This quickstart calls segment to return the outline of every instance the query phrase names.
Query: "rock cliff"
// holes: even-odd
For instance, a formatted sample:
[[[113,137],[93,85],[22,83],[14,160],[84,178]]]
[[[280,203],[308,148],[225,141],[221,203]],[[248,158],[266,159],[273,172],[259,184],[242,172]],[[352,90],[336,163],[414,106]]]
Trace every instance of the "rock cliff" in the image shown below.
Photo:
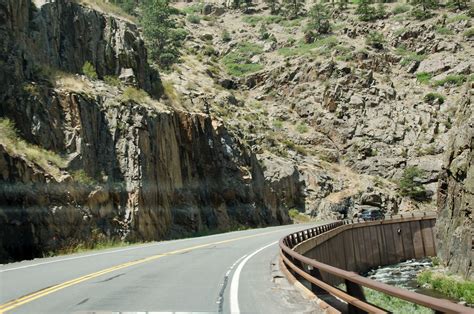
[[[451,137],[447,148],[438,190],[438,206],[439,216],[437,222],[437,240],[438,254],[442,261],[453,271],[471,279],[474,278],[473,267],[474,254],[472,248],[473,242],[474,220],[473,216],[474,204],[474,108],[472,101],[472,92],[467,91],[464,100],[456,114],[455,130]]]
[[[274,161],[256,157],[244,143],[227,130],[223,124],[206,114],[179,111],[169,107],[140,90],[123,85],[114,86],[76,74],[86,59],[94,64],[99,75],[118,75],[124,68],[132,68],[137,80],[136,86],[148,90],[158,81],[146,62],[146,51],[135,26],[119,19],[81,6],[69,1],[56,1],[35,9],[29,1],[1,0],[1,36],[8,39],[2,47],[2,56],[8,56],[1,65],[0,75],[2,82],[0,117],[14,122],[19,137],[0,137],[0,261],[34,257],[47,252],[105,239],[119,239],[131,241],[147,241],[179,236],[210,230],[227,230],[242,226],[258,226],[289,223],[287,208],[305,206],[297,167],[281,163],[274,167]],[[51,154],[61,161],[56,164],[44,159]],[[55,69],[53,73],[44,73],[44,67]],[[74,29],[65,29],[66,25],[74,25]]]

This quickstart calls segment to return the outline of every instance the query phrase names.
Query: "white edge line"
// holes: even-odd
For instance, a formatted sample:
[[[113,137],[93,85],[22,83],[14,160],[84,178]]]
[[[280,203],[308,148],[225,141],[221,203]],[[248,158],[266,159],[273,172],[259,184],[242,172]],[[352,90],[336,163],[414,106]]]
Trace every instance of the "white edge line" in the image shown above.
[[[249,255],[240,263],[236,269],[232,278],[230,290],[230,311],[232,314],[236,314],[240,313],[240,310],[238,302],[238,294],[240,275],[241,272],[246,263],[254,256],[263,250],[278,243],[278,241],[275,241],[255,251]],[[242,256],[239,260],[243,258]]]

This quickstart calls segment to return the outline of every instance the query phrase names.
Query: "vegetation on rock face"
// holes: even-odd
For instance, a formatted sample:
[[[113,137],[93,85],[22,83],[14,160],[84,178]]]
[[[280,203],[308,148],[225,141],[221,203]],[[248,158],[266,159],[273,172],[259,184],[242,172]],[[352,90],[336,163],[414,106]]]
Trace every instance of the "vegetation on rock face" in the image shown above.
[[[13,123],[8,119],[4,118],[0,118],[0,144],[3,144],[8,152],[14,155],[18,155],[23,156],[27,159],[37,164],[41,167],[55,176],[61,175],[59,169],[65,167],[67,163],[65,159],[53,152],[44,149],[35,145],[31,144],[20,138],[17,134],[18,133]]]
[[[145,38],[150,58],[162,66],[166,68],[179,59],[179,50],[186,36],[186,32],[182,29],[176,27],[176,23],[172,17],[173,14],[177,13],[177,10],[171,7],[168,0],[148,0],[142,5],[141,24],[143,28],[143,34]]]
[[[297,18],[299,16],[303,13],[305,2],[304,0],[283,0],[283,4],[285,11],[286,16],[291,19]]]
[[[89,78],[94,80],[98,78],[95,68],[90,62],[86,61],[83,66],[82,69],[83,74]]]
[[[222,61],[227,71],[230,75],[237,76],[242,76],[254,72],[261,70],[264,67],[260,64],[252,61],[252,57],[256,56],[262,53],[263,51],[261,46],[253,43],[247,42],[242,42],[231,52],[222,58]]]
[[[331,29],[329,21],[329,12],[324,4],[316,4],[312,6],[309,12],[309,21],[307,25],[307,31],[314,31],[318,34],[325,34],[329,33]]]
[[[427,270],[420,273],[417,278],[417,282],[421,285],[427,285],[431,289],[438,291],[448,296],[461,301],[464,301],[469,304],[474,304],[474,282],[472,281],[461,280],[454,277],[435,272],[433,271]]]
[[[432,102],[436,101],[440,104],[443,104],[445,100],[445,97],[438,93],[433,92],[426,94],[424,97],[425,102],[430,103],[434,103]]]
[[[138,103],[142,103],[146,101],[146,100],[149,96],[145,91],[131,87],[127,87],[123,92],[122,96],[122,100],[125,101],[132,101]]]
[[[92,178],[83,170],[81,169],[82,170],[73,171],[71,174],[74,180],[75,181],[79,183],[84,185],[91,186],[97,185],[97,182]]]
[[[424,175],[424,171],[415,166],[410,166],[405,169],[401,178],[398,185],[399,189],[400,195],[407,196],[416,200],[423,200],[425,196],[426,192],[424,187],[419,180],[419,178]]]

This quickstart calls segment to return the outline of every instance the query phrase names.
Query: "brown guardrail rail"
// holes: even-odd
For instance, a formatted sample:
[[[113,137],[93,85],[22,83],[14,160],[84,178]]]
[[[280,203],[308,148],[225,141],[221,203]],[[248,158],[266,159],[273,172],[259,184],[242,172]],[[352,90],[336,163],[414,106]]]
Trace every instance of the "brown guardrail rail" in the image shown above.
[[[473,309],[442,299],[431,297],[372,280],[365,277],[361,276],[356,273],[338,268],[332,266],[307,257],[296,252],[294,248],[300,244],[310,239],[323,235],[327,235],[329,231],[340,228],[344,228],[351,224],[358,225],[362,224],[373,225],[377,223],[384,224],[390,223],[394,221],[403,222],[427,219],[436,219],[436,215],[427,215],[423,213],[421,216],[413,214],[392,216],[388,219],[367,222],[359,220],[347,220],[335,222],[311,228],[290,234],[280,240],[280,254],[283,264],[292,274],[296,274],[323,290],[327,293],[347,303],[349,313],[387,313],[387,311],[367,302],[362,287],[369,288],[397,298],[429,308],[438,313],[474,313]],[[322,280],[321,272],[327,273],[337,277],[343,281],[346,285],[347,292]]]

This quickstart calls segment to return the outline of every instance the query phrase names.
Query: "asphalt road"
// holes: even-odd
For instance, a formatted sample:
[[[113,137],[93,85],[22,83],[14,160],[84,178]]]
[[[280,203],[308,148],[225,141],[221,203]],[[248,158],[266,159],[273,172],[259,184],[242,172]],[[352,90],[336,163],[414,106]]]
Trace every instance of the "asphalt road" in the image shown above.
[[[158,312],[289,313],[314,311],[314,306],[289,284],[278,270],[278,240],[286,234],[307,228],[309,225],[290,225],[234,232],[204,237],[154,243],[50,258],[45,258],[8,264],[0,266],[0,313],[65,313]]]

